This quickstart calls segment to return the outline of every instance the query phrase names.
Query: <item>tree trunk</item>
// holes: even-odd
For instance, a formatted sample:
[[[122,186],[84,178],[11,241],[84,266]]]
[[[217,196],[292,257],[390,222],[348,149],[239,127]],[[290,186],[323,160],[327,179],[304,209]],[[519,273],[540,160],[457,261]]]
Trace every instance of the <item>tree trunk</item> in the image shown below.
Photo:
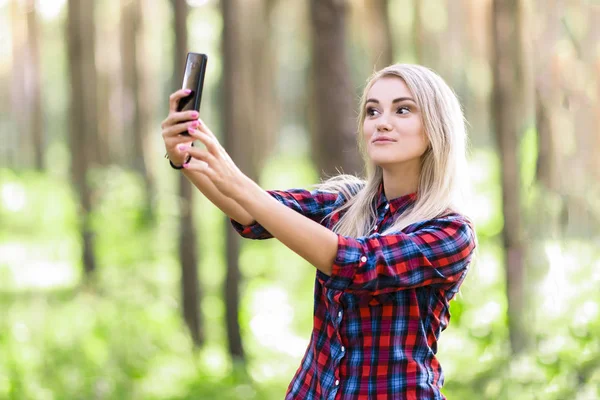
[[[240,28],[243,33],[239,40],[244,42],[239,55],[248,61],[243,62],[250,67],[244,76],[247,88],[246,95],[243,101],[247,110],[251,105],[252,109],[246,116],[249,120],[250,142],[240,148],[238,158],[243,157],[247,153],[248,146],[252,146],[252,158],[244,165],[245,171],[251,174],[252,179],[257,180],[259,176],[259,172],[264,167],[265,163],[276,147],[280,109],[277,92],[277,73],[276,66],[275,37],[272,33],[271,17],[277,0],[245,0],[243,4],[244,18],[240,23]],[[238,134],[236,140],[240,140]]]
[[[595,82],[595,110],[593,114],[595,117],[594,129],[592,135],[594,138],[594,143],[593,148],[598,149],[600,148],[600,54],[597,52],[595,57],[592,60],[590,67],[592,70],[592,74],[596,77]],[[596,182],[600,182],[600,157],[594,157],[592,168],[593,173],[592,178]],[[590,33],[591,37],[596,43],[600,43],[600,24],[595,23]],[[593,7],[590,11],[590,18],[594,21],[600,21],[600,7]]]
[[[467,39],[465,26],[471,21],[467,20],[466,6],[466,0],[457,1],[455,0],[445,0],[444,5],[447,11],[448,27],[446,32],[441,32],[439,40],[443,43],[440,47],[442,63],[444,69],[438,72],[445,74],[444,77],[462,100],[469,97],[467,77],[467,68],[469,64],[469,57],[467,49]]]
[[[344,1],[334,0],[310,0],[312,30],[311,34],[312,48],[312,72],[313,80],[312,112],[315,127],[312,137],[312,148],[314,160],[321,177],[337,175],[339,168],[345,173],[363,175],[363,164],[357,149],[357,137],[355,93],[352,85],[346,52],[345,35],[346,5]]]
[[[493,75],[494,79],[492,107],[495,132],[501,159],[501,178],[503,198],[502,209],[504,217],[503,241],[505,254],[509,327],[512,352],[520,352],[527,347],[528,338],[525,319],[526,303],[524,284],[524,252],[520,194],[521,183],[518,154],[519,142],[525,128],[526,116],[522,111],[528,107],[523,103],[525,82],[523,64],[523,47],[521,35],[522,24],[520,4],[519,0],[494,0],[493,5],[492,35],[493,39]]]
[[[224,26],[222,38],[223,60],[223,122],[223,145],[239,168],[253,180],[258,181],[259,172],[275,147],[279,108],[277,96],[274,44],[270,20],[275,4],[275,0],[228,0],[221,3]],[[229,352],[233,361],[243,365],[245,357],[239,322],[239,307],[240,299],[239,288],[242,277],[239,270],[239,259],[240,239],[238,234],[228,227],[226,233],[227,269],[225,283],[226,318]]]
[[[372,68],[376,71],[393,64],[393,55],[392,38],[388,8],[388,0],[365,0],[364,9],[366,13],[366,21],[369,28],[365,31],[368,37],[368,48],[370,52]]]
[[[39,171],[44,170],[44,130],[41,94],[40,52],[39,47],[38,20],[35,3],[35,0],[27,0],[27,36],[26,57],[25,62],[22,66],[25,74],[25,85],[26,107],[29,125],[29,136],[32,140],[33,158],[35,168]]]
[[[428,14],[429,10],[425,8],[426,3],[422,0],[414,0],[414,19],[413,23],[414,33],[414,43],[417,62],[428,67],[445,76],[442,69],[447,68],[445,64],[441,62],[441,47],[442,34],[446,40],[449,32],[435,24],[430,23],[432,17]],[[447,13],[445,2],[437,1],[438,5],[437,13]]]
[[[536,66],[536,129],[538,136],[538,155],[536,169],[536,178],[546,189],[556,192],[560,191],[559,165],[560,163],[556,124],[557,119],[563,111],[562,101],[559,100],[564,97],[564,93],[560,90],[560,74],[554,49],[560,38],[561,17],[559,10],[563,9],[564,5],[562,0],[543,0],[545,12],[538,16],[543,27],[539,36],[536,41],[536,58],[538,62]]]
[[[183,316],[188,327],[195,345],[200,346],[204,340],[204,333],[199,313],[200,295],[197,266],[198,262],[196,232],[194,228],[194,214],[192,185],[183,174],[179,174],[180,218],[179,254],[182,272],[181,288],[182,292]],[[187,5],[185,0],[172,0],[175,15],[174,22],[175,35],[174,74],[173,91],[180,89],[188,50],[187,39],[187,26],[186,22],[188,13]]]
[[[15,151],[14,157],[11,163],[16,167],[23,167],[31,165],[30,142],[31,144],[27,110],[27,98],[25,90],[26,70],[24,67],[27,57],[27,32],[25,11],[19,1],[13,0],[10,4],[10,17],[12,40],[12,68],[10,80],[11,82],[11,105],[13,121],[13,144]]]
[[[493,139],[488,133],[492,131],[491,122],[492,109],[490,96],[487,89],[488,85],[480,80],[476,80],[478,75],[483,76],[491,75],[491,46],[489,21],[491,21],[491,2],[484,2],[463,0],[463,8],[466,12],[466,20],[464,26],[468,56],[468,63],[465,67],[467,74],[467,86],[469,91],[467,95],[463,97],[463,101],[472,134],[470,138],[473,146],[489,146]],[[472,68],[477,65],[477,69]]]
[[[90,216],[92,205],[90,188],[87,182],[87,173],[95,158],[93,148],[97,134],[96,90],[95,51],[94,41],[95,31],[93,5],[93,0],[68,0],[68,22],[67,31],[69,75],[70,79],[70,132],[69,130],[72,180],[77,193],[79,205],[80,225],[83,247],[83,261],[86,277],[90,278],[97,267],[93,250],[94,234],[91,227]]]
[[[142,80],[144,75],[140,70],[147,63],[138,63],[137,53],[145,54],[139,51],[139,45],[143,44],[141,38],[142,26],[142,13],[141,0],[121,0],[121,11],[122,15],[121,26],[121,46],[123,82],[123,90],[122,99],[124,103],[124,130],[129,145],[127,150],[128,158],[133,169],[143,177],[145,193],[144,215],[148,218],[152,218],[152,209],[153,183],[147,168],[147,141],[145,137],[148,127],[149,114],[148,99],[144,96]]]
[[[246,126],[250,124],[251,103],[246,103],[251,93],[250,82],[251,76],[246,75],[249,68],[244,67],[244,61],[251,61],[243,56],[244,42],[244,34],[242,14],[242,2],[235,0],[221,0],[224,25],[222,36],[223,66],[223,120],[223,145],[239,168],[251,178],[256,180],[256,174],[252,166],[253,153],[252,130],[248,131]],[[239,288],[240,282],[239,259],[239,250],[240,244],[238,235],[228,227],[226,231],[226,241],[227,267],[224,290],[226,306],[226,322],[229,353],[234,363],[245,363],[245,354],[240,331],[239,318]]]

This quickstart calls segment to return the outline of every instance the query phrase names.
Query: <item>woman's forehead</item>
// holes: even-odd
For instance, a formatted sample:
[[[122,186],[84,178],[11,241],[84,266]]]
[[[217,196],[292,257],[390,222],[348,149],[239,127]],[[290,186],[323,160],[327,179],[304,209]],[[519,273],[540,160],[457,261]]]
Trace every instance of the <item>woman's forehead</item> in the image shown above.
[[[412,97],[412,94],[405,82],[401,78],[392,76],[387,76],[379,79],[372,85],[368,92],[367,99],[385,100],[389,99],[393,99],[401,97]]]

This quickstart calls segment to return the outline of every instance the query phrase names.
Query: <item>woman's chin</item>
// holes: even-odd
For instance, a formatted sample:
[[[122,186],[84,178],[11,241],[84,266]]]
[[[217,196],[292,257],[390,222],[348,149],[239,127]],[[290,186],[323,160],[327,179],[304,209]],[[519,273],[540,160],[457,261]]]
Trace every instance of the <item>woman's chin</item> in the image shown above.
[[[380,166],[386,166],[394,164],[402,163],[404,161],[402,158],[398,159],[397,155],[393,156],[387,156],[383,154],[372,154],[371,156],[371,160],[375,165]]]
[[[418,164],[419,160],[417,156],[417,158],[401,158],[397,157],[371,157],[371,160],[374,165],[379,167],[386,168],[403,165],[408,166],[412,164],[411,161],[417,162]]]

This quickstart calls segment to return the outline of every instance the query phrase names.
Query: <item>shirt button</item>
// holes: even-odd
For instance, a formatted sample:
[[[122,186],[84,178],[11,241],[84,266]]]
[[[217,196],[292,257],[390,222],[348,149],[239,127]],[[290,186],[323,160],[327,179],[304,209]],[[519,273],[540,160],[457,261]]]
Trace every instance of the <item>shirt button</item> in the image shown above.
[[[340,317],[341,319],[342,315],[342,311],[339,311],[338,313],[338,317]]]
[[[339,380],[336,380],[335,383],[336,386],[338,386],[340,382]]]
[[[378,228],[377,224],[374,228],[374,230],[377,230]]]
[[[389,209],[389,204],[386,204],[385,207],[385,209]]]
[[[367,257],[366,256],[362,256],[360,260],[362,261],[360,262],[366,262],[367,261]]]
[[[345,347],[343,346],[341,346],[341,351],[344,352],[345,351]]]

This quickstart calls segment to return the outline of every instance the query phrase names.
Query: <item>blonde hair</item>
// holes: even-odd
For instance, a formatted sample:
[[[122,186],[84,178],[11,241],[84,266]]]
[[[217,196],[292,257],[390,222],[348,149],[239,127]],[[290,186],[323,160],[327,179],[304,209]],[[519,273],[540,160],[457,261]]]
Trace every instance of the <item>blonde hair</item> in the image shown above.
[[[368,92],[376,81],[384,77],[397,77],[403,80],[412,94],[421,112],[424,129],[430,143],[421,160],[421,170],[415,204],[397,218],[391,226],[380,234],[397,232],[414,223],[435,218],[450,212],[457,212],[466,216],[465,203],[466,197],[466,161],[467,141],[464,116],[457,96],[438,74],[423,66],[407,64],[394,64],[374,73],[367,81],[360,103],[357,140],[360,152],[365,164],[367,175],[367,180],[352,175],[340,174],[314,186],[319,190],[343,193],[347,201],[333,212],[347,210],[331,230],[342,235],[356,237],[365,236],[372,232],[377,220],[376,210],[374,206],[379,186],[383,180],[383,169],[370,162],[364,144],[363,125],[366,113],[365,107]]]

